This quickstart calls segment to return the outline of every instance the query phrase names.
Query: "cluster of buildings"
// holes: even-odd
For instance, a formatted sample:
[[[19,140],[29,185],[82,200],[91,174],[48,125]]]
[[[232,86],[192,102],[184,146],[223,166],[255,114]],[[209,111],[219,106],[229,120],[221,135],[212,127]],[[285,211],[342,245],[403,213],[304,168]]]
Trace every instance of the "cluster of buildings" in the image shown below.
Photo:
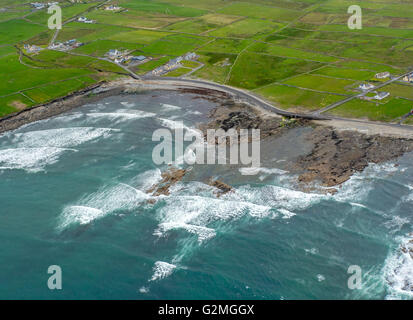
[[[48,48],[52,50],[67,51],[77,48],[85,44],[81,43],[83,42],[79,42],[75,39],[73,39],[68,41],[61,43],[63,42],[58,42],[51,44]]]
[[[364,99],[370,100],[373,99],[378,100],[382,100],[390,96],[390,93],[385,91],[379,92],[375,92],[375,96],[371,97],[365,97]],[[361,83],[363,84],[359,85],[359,89],[363,91],[366,91],[374,89],[375,87],[373,84],[369,83]]]
[[[37,53],[44,49],[38,46],[34,45],[25,44],[24,46],[24,50],[25,49],[27,53]]]
[[[174,70],[180,67],[182,67],[181,62],[184,61],[194,61],[198,59],[199,58],[195,53],[191,52],[184,55],[171,60],[168,63],[153,70],[150,74],[156,76],[162,75]]]
[[[44,3],[34,2],[32,3],[31,4],[31,5],[34,9],[39,10],[43,9],[47,7],[54,6],[52,5],[56,5],[60,2],[52,2]]]
[[[363,97],[363,99],[370,100],[382,100],[390,96],[390,93],[385,91],[377,92],[379,91],[374,91],[375,96],[366,97],[368,96]],[[370,83],[361,83],[358,88],[362,91],[365,92],[365,91],[369,91],[375,88],[375,85],[374,85]],[[390,78],[392,77],[390,73],[391,72],[380,72],[382,73],[377,73],[375,76],[376,79],[383,79]]]
[[[123,52],[119,50],[115,49],[112,49],[107,52],[106,56],[113,61],[118,64],[125,64],[136,63],[136,64],[145,62],[149,59],[145,56],[141,55],[137,56],[130,55],[127,51]]]
[[[91,20],[83,16],[81,18],[80,16],[77,20],[78,22],[90,24],[95,23],[95,21],[93,20]]]

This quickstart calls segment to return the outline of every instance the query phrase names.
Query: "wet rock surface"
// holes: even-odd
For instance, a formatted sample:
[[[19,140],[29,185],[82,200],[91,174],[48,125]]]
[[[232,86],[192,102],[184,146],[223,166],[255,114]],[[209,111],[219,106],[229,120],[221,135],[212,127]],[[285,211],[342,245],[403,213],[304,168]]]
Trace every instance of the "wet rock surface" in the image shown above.
[[[336,186],[341,184],[348,180],[354,173],[363,171],[370,163],[380,163],[392,160],[408,152],[413,150],[413,141],[405,139],[377,136],[368,136],[358,132],[350,131],[345,131],[339,132],[329,127],[319,126],[314,129],[306,138],[315,145],[311,153],[305,156],[300,157],[295,165],[298,170],[306,171],[299,176],[299,182],[308,183],[316,180],[321,182],[323,186],[330,187]]]
[[[211,122],[199,126],[206,136],[207,129],[222,129],[226,132],[230,129],[236,129],[239,133],[239,129],[261,129],[261,140],[271,136],[276,137],[282,136],[289,130],[300,126],[314,128],[306,135],[306,140],[314,146],[311,152],[300,157],[288,166],[292,172],[300,173],[299,182],[307,186],[315,181],[328,188],[322,191],[333,195],[339,191],[335,187],[340,185],[349,179],[355,172],[361,172],[371,163],[381,163],[389,161],[401,156],[407,152],[413,151],[413,140],[376,135],[372,136],[355,131],[339,131],[329,126],[319,125],[307,120],[297,119],[285,119],[266,115],[252,107],[232,101],[227,101],[223,106],[214,109],[210,114]],[[285,147],[294,148],[294,140],[291,144]]]
[[[150,188],[150,189],[146,191],[154,196],[158,196],[162,195],[169,196],[170,194],[170,188],[179,182],[183,179],[188,170],[186,169],[178,169],[173,167],[169,167],[168,170],[164,171],[161,175],[162,179],[161,181]]]
[[[217,197],[219,197],[232,191],[233,191],[233,188],[229,185],[221,181],[217,180],[210,179],[208,183],[209,185],[214,187],[218,189],[219,190],[215,193]]]
[[[291,128],[308,124],[308,121],[304,120],[287,120],[280,117],[266,114],[248,105],[232,100],[228,100],[221,104],[221,106],[212,110],[208,117],[212,119],[207,123],[198,125],[200,130],[204,132],[205,138],[208,129],[220,129],[227,131],[231,129],[235,129],[239,133],[241,129],[259,129],[261,139],[271,136],[279,136],[281,135]]]

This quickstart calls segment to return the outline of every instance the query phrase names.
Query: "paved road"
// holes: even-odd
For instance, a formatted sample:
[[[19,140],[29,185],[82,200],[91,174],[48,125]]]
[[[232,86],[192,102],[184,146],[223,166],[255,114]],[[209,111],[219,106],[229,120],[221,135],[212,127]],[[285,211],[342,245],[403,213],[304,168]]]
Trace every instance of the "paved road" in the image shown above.
[[[413,71],[410,71],[400,76],[387,81],[380,84],[371,89],[364,91],[363,92],[353,96],[351,96],[347,98],[332,104],[322,109],[318,110],[311,114],[316,115],[320,115],[320,114],[330,110],[357,98],[363,97],[367,94],[373,91],[375,91],[392,83],[401,79],[407,75],[408,75]]]
[[[240,98],[245,101],[258,106],[266,110],[277,114],[282,116],[308,119],[317,120],[327,120],[328,118],[323,116],[317,115],[306,114],[291,112],[284,110],[278,108],[249,92],[236,88],[207,81],[201,80],[188,79],[169,77],[156,77],[148,76],[143,78],[138,77],[136,79],[144,81],[148,81],[165,82],[170,84],[183,85],[190,85],[204,88],[213,89],[225,92]]]
[[[405,130],[413,131],[413,126],[399,124],[378,122],[365,120],[351,119],[333,116],[309,114],[304,114],[289,112],[278,108],[249,92],[236,88],[207,81],[201,80],[186,79],[167,77],[159,78],[161,77],[147,77],[138,79],[144,82],[149,81],[147,82],[155,81],[159,83],[165,82],[165,84],[174,85],[186,85],[210,89],[214,89],[232,94],[252,104],[263,108],[264,109],[282,116],[300,118],[314,120],[335,120],[344,121],[356,124],[372,125],[377,126],[381,126],[389,128],[407,129]]]

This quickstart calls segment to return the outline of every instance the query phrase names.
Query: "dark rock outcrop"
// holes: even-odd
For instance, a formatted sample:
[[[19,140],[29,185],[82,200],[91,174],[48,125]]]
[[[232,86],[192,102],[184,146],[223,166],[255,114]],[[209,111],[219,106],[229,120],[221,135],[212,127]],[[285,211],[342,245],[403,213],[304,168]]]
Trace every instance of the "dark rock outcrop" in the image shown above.
[[[210,179],[208,183],[209,185],[214,187],[218,189],[220,191],[216,192],[216,196],[219,197],[232,191],[233,191],[233,188],[229,185],[217,180]]]
[[[182,180],[187,172],[187,170],[183,169],[179,169],[172,167],[170,167],[170,168],[161,174],[162,180],[158,183],[151,187],[148,191],[146,192],[152,194],[154,196],[166,195],[166,196],[170,195],[170,188]]]
[[[308,139],[315,145],[311,153],[305,156],[301,157],[295,165],[298,170],[306,170],[299,178],[299,182],[308,183],[317,180],[321,182],[324,186],[331,187],[339,185],[345,182],[356,172],[361,172],[371,163],[380,163],[389,161],[413,150],[413,141],[405,139],[395,138],[380,136],[370,136],[354,131],[348,131],[338,132],[329,127],[320,126],[316,128],[308,135]]]

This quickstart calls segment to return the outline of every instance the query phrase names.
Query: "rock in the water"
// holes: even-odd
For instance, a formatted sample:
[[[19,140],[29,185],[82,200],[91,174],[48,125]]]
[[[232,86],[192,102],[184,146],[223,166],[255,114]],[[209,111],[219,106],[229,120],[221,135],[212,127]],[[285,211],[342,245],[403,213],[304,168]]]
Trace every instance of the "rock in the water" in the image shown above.
[[[157,184],[156,184],[150,188],[147,192],[152,194],[155,196],[166,195],[170,195],[170,187],[181,181],[184,177],[187,172],[187,170],[183,169],[177,169],[173,167],[171,167],[166,171],[161,174],[162,180]]]
[[[230,192],[234,189],[233,188],[227,184],[224,183],[218,180],[213,180],[211,179],[208,184],[211,186],[215,187],[220,190],[216,193],[217,197],[221,197],[220,196]]]

